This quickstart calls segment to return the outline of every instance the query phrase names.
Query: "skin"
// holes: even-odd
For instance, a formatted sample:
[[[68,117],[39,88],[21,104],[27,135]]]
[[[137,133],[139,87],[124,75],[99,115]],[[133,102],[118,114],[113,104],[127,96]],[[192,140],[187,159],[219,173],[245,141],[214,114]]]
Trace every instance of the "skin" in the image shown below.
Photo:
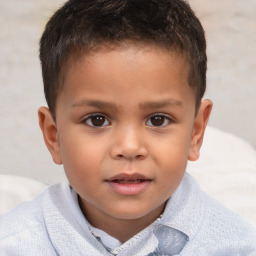
[[[198,159],[204,132],[211,110],[212,104],[210,100],[203,100],[195,119],[195,93],[188,83],[189,68],[184,57],[169,51],[148,46],[143,47],[131,46],[99,51],[82,57],[79,61],[70,61],[65,78],[64,87],[57,100],[56,111],[56,123],[52,118],[48,108],[43,107],[39,108],[39,122],[44,136],[45,142],[56,164],[63,164],[68,180],[79,196],[81,210],[92,225],[106,232],[124,242],[149,225],[163,212],[166,201],[177,188],[185,172],[187,160],[194,161]],[[130,175],[135,173],[145,176],[149,181],[139,193],[132,195],[119,194],[111,185],[109,181],[113,176],[121,174]],[[91,113],[99,116],[91,118]],[[101,119],[98,124],[96,118]]]

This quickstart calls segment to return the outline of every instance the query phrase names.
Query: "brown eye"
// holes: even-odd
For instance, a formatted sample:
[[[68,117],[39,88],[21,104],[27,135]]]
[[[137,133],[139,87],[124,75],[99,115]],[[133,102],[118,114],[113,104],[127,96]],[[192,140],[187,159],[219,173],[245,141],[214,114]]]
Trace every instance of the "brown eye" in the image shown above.
[[[152,116],[147,120],[146,124],[150,126],[153,126],[160,127],[168,125],[171,121],[171,119],[163,115],[154,115],[156,116]]]
[[[110,123],[105,116],[101,115],[92,115],[87,118],[86,117],[85,123],[90,126],[95,127],[101,127],[109,125]]]

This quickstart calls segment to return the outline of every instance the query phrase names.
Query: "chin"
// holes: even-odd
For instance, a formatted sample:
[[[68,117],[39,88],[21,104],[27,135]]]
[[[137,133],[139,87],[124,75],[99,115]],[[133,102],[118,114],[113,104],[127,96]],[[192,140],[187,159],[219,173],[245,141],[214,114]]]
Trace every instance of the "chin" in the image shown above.
[[[134,207],[128,206],[126,205],[125,207],[121,207],[117,209],[112,209],[111,214],[108,215],[110,215],[114,218],[122,220],[134,220],[142,218],[150,215],[155,213],[156,214],[155,210],[153,208],[152,210],[139,207],[140,206]]]

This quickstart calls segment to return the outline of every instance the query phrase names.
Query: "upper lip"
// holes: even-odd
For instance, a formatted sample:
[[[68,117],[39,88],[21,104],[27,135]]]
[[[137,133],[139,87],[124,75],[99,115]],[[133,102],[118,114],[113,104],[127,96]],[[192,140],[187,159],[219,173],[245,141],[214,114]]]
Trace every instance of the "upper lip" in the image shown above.
[[[121,180],[131,180],[129,181],[136,180],[151,180],[151,179],[141,174],[137,173],[130,174],[124,173],[120,173],[122,174],[119,174],[107,179],[107,181],[108,181],[112,182],[110,181]]]

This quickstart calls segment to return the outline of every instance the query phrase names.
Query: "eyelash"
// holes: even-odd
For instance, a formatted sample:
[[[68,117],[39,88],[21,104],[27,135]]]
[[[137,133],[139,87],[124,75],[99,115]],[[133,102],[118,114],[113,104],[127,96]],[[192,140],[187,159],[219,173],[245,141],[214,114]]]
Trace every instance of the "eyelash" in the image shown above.
[[[92,114],[91,114],[85,117],[82,122],[87,124],[88,126],[100,128],[101,127],[109,126],[111,124],[107,117],[103,114],[99,113],[94,113]],[[92,118],[96,117],[94,118],[98,117],[103,118],[103,123],[105,125],[96,125],[92,123]],[[94,120],[97,121],[101,122],[102,120],[98,119],[100,120]],[[107,124],[104,123],[108,122],[107,123]]]
[[[91,127],[95,127],[99,128],[111,125],[111,123],[105,115],[101,113],[94,113],[85,117],[82,122]],[[148,117],[145,124],[148,126],[155,127],[165,127],[174,122],[169,116],[161,113],[156,113]],[[158,118],[154,121],[158,121],[160,120],[160,124],[159,125],[153,124],[152,123],[152,118]],[[93,124],[92,119],[93,118],[98,118],[98,121],[97,119],[93,121],[99,122],[98,125]],[[161,122],[161,121],[164,121],[162,125]],[[161,120],[160,119],[164,118],[164,120]]]
[[[153,127],[165,127],[169,125],[169,124],[174,122],[169,116],[161,113],[157,113],[152,115],[147,119],[146,124]],[[151,118],[164,118],[164,123],[160,125],[153,125],[152,122]],[[151,126],[150,124],[148,124],[150,120],[151,120]]]

